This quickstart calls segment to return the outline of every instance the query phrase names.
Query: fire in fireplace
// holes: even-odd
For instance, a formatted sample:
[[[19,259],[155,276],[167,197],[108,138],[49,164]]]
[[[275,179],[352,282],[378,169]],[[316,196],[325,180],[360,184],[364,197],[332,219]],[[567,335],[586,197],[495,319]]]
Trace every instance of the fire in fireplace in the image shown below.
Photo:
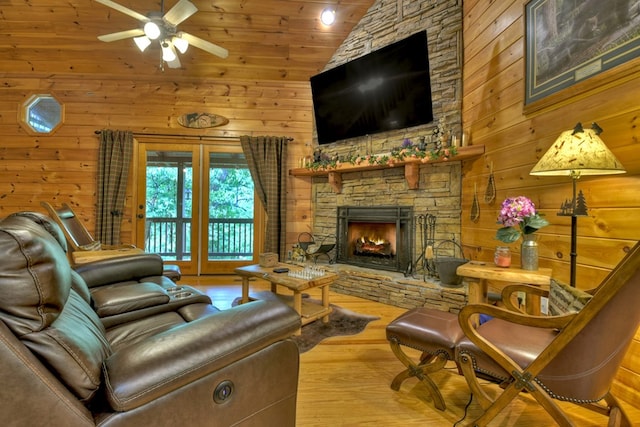
[[[411,261],[412,233],[412,207],[395,206],[383,207],[352,207],[347,206],[338,208],[337,241],[337,262],[384,270],[399,271],[406,271]]]
[[[395,243],[396,241],[396,223],[391,223],[350,222],[349,227],[349,232],[348,243],[353,245],[353,250],[356,255],[362,255],[390,257],[395,255],[396,251]]]

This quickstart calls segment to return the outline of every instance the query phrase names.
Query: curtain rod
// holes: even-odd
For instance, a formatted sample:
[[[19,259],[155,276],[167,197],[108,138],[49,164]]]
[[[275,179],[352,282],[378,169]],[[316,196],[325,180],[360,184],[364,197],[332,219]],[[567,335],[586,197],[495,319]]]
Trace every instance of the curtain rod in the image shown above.
[[[199,135],[177,134],[150,133],[139,133],[133,132],[133,136],[158,137],[167,137],[190,138],[202,140],[207,139],[226,139],[239,140],[241,137],[233,136],[227,136]],[[102,130],[97,130],[94,132],[97,136],[102,133]],[[294,140],[294,138],[288,137],[287,140],[289,142]]]
[[[217,136],[199,135],[177,134],[152,133],[141,133],[133,132],[133,136],[163,137],[173,137],[186,138],[201,139],[199,140],[206,139],[232,139],[239,140],[239,137],[229,136]],[[102,130],[96,130],[94,133],[98,135],[102,133]]]

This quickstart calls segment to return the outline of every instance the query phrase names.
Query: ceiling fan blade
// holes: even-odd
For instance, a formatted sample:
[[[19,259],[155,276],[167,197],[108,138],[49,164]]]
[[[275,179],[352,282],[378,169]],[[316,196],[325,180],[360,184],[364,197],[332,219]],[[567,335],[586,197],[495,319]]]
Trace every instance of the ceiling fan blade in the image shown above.
[[[110,0],[96,0],[97,2],[114,9],[122,13],[130,16],[140,21],[144,22],[148,22],[149,18],[124,6],[121,5]]]
[[[169,67],[170,68],[181,68],[181,66],[182,66],[178,56],[176,55],[175,59],[173,61],[167,62],[167,64]]]
[[[197,7],[192,3],[188,0],[181,0],[173,6],[163,17],[163,20],[173,26],[176,26],[185,20],[198,11]]]
[[[111,42],[120,40],[139,36],[144,35],[144,31],[141,29],[134,29],[98,36],[98,39],[104,42]]]
[[[187,33],[181,31],[181,37],[187,40],[189,44],[195,47],[206,51],[214,55],[224,58],[228,58],[228,50],[212,43]]]

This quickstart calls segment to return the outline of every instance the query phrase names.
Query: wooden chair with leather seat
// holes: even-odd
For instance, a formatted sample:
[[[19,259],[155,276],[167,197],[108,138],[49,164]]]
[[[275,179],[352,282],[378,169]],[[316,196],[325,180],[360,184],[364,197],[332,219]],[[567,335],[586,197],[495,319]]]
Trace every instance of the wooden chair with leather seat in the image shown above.
[[[574,426],[573,422],[556,401],[572,402],[594,410],[609,417],[609,425],[631,426],[630,421],[611,392],[611,385],[640,323],[640,244],[639,242],[607,277],[580,311],[554,316],[532,316],[504,308],[483,304],[468,305],[462,309],[459,315],[460,324],[465,335],[456,345],[456,359],[472,392],[477,398],[484,412],[472,425],[485,426],[504,409],[522,392],[528,392],[551,416],[560,426]],[[483,387],[486,377],[501,380],[504,390],[494,399]],[[494,318],[476,328],[472,320],[479,314],[486,314]]]
[[[67,203],[63,203],[61,208],[56,209],[50,203],[42,201],[41,204],[48,212],[50,217],[60,226],[68,243],[67,247],[68,249],[67,253],[69,261],[74,265],[83,264],[103,259],[121,257],[134,254],[143,254],[144,250],[128,244],[118,245],[106,245],[97,240],[95,240],[77,216],[71,207]],[[181,271],[178,265],[164,263],[163,275],[167,277],[176,283],[181,279]]]
[[[97,240],[95,240],[78,217],[73,210],[67,203],[63,203],[61,208],[54,208],[50,203],[42,201],[41,205],[47,210],[49,214],[61,227],[69,245],[70,260],[75,264],[84,263],[100,259],[137,253],[143,253],[144,251],[132,245],[106,245]]]

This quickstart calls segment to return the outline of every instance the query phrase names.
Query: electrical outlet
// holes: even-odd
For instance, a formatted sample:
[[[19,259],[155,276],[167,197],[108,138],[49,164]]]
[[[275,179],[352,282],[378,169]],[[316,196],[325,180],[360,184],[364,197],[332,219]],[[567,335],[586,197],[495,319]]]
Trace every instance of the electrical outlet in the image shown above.
[[[526,293],[524,292],[517,292],[517,296],[520,308],[526,305]]]
[[[542,314],[547,315],[548,315],[548,304],[549,302],[547,297],[541,297],[540,300],[540,310]]]

